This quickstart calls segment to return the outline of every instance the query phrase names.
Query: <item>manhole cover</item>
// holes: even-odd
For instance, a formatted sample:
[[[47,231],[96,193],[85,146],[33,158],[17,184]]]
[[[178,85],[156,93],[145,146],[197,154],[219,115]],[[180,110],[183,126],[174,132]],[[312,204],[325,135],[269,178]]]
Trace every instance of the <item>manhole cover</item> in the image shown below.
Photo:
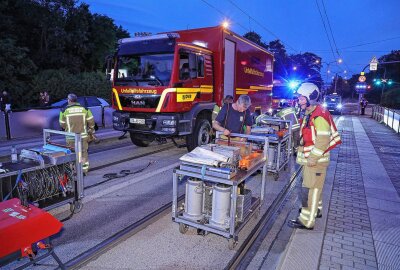
[[[396,149],[391,147],[379,147],[379,150],[383,153],[387,153],[400,154],[400,149]]]

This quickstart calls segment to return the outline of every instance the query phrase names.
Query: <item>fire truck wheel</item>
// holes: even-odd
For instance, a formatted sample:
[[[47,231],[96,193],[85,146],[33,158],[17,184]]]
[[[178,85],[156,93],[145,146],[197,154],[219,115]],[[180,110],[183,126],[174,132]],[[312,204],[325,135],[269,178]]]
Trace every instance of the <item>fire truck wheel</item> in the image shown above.
[[[193,133],[187,136],[186,139],[187,148],[189,152],[196,148],[197,146],[204,145],[209,143],[211,138],[211,126],[210,122],[206,119],[202,118],[199,118],[196,122],[195,127]]]
[[[148,139],[144,139],[142,134],[138,134],[136,133],[130,132],[130,136],[132,143],[136,145],[136,146],[143,147],[147,147],[152,142],[154,138],[150,135],[146,135]]]

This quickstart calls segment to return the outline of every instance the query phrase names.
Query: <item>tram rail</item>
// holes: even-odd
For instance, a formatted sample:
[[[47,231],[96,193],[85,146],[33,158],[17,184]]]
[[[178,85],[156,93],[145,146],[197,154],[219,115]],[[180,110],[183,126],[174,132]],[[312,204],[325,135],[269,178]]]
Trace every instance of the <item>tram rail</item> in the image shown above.
[[[82,267],[102,254],[103,254],[125,240],[139,232],[159,219],[170,212],[172,207],[172,201],[156,210],[134,223],[124,228],[91,248],[68,261],[64,265],[69,269],[78,269]],[[178,201],[184,200],[184,194],[178,198]]]
[[[302,166],[300,166],[292,175],[288,183],[287,183],[274,201],[264,214],[260,218],[260,219],[248,236],[242,243],[233,257],[228,264],[225,269],[240,269],[244,261],[248,260],[249,252],[252,248],[256,242],[261,233],[270,230],[276,218],[278,211],[283,207],[286,200],[292,193],[295,188],[296,184],[300,181],[301,177]]]
[[[131,237],[170,212],[172,205],[172,201],[171,201],[138,221],[122,229],[113,235],[68,261],[65,264],[68,269],[78,269],[86,265],[114,247],[123,241]],[[274,222],[276,215],[283,205],[288,197],[293,191],[300,178],[301,166],[292,175],[289,181],[278,195],[276,199],[261,217],[259,221],[249,235],[240,245],[237,252],[229,262],[225,269],[235,269],[241,265],[242,261],[246,259],[257,238],[263,230]],[[178,202],[184,200],[185,193],[178,198]]]

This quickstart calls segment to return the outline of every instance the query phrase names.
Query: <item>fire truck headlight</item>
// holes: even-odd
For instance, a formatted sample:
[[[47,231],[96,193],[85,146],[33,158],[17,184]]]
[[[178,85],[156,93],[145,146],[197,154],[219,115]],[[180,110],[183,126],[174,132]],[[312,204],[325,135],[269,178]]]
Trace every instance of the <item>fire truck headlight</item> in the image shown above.
[[[176,124],[176,120],[163,120],[162,123],[162,125],[169,126],[175,126]]]
[[[325,109],[327,107],[327,103],[324,102],[322,105]]]

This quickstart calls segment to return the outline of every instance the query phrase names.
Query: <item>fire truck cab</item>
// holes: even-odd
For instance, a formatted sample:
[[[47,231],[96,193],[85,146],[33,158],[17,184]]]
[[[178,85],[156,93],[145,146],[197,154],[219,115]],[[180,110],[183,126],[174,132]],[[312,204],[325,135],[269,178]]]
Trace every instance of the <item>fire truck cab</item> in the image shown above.
[[[223,96],[232,95],[236,100],[240,94],[248,94],[252,100],[252,111],[259,114],[268,110],[271,97],[273,56],[263,48],[222,27],[215,27],[178,31],[149,36],[121,39],[114,59],[114,67],[112,77],[112,105],[116,110],[113,115],[113,129],[129,132],[132,142],[139,146],[148,146],[156,137],[165,138],[186,137],[186,145],[189,151],[202,144],[206,144],[210,141],[211,121],[212,110],[215,104],[221,106]]]

